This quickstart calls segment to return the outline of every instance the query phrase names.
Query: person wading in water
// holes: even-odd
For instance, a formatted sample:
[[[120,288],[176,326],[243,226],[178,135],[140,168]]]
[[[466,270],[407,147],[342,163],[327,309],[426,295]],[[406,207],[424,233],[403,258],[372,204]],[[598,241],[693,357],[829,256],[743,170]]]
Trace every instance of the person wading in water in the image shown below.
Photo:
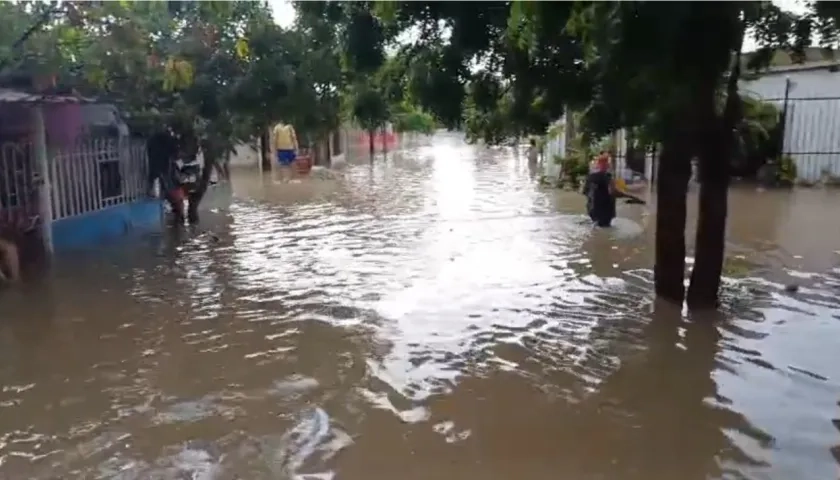
[[[183,195],[178,190],[175,181],[174,166],[179,154],[179,141],[170,127],[153,134],[147,141],[147,155],[149,160],[148,187],[150,196],[157,196],[154,190],[155,181],[159,184],[160,193],[170,205],[177,221],[183,222]]]
[[[601,152],[591,165],[589,174],[584,185],[583,194],[587,196],[587,211],[591,219],[600,227],[609,227],[616,214],[616,204],[615,187],[612,175],[610,171],[610,163],[608,154]]]
[[[155,181],[159,182],[160,190],[163,197],[170,206],[173,213],[173,221],[177,224],[183,224],[186,216],[190,223],[198,222],[197,205],[203,192],[200,184],[202,173],[201,163],[197,160],[198,150],[198,141],[193,132],[182,128],[183,133],[177,134],[171,127],[153,134],[147,142],[147,152],[150,166],[148,179],[149,183],[150,195],[154,196],[154,185]],[[188,212],[185,207],[188,200],[190,205]]]
[[[291,125],[280,122],[272,129],[272,143],[275,153],[277,165],[280,169],[280,176],[282,181],[288,181],[291,176],[291,168],[296,159],[298,151],[298,142],[295,130]]]

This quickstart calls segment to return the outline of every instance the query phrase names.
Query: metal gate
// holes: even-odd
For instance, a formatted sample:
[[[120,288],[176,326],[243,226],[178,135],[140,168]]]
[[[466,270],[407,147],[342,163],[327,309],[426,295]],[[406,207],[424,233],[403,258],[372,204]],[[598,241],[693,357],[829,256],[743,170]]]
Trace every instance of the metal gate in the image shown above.
[[[34,150],[33,144],[29,142],[10,142],[0,143],[0,234],[18,237],[33,231],[40,232],[40,226],[41,218],[39,214],[38,193],[38,188],[40,181],[36,172]]]
[[[763,98],[762,101],[775,104],[784,113],[783,140],[782,153],[791,157],[797,166],[797,179],[809,182],[815,182],[827,176],[840,178],[840,97]]]

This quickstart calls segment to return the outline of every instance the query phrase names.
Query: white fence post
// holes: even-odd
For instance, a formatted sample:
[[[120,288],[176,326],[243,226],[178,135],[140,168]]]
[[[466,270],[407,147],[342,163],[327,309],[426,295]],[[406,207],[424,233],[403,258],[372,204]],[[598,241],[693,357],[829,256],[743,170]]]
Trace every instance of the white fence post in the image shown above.
[[[53,254],[52,223],[52,201],[51,196],[52,192],[50,175],[51,171],[49,158],[47,148],[45,124],[44,120],[43,109],[42,105],[36,105],[33,111],[33,115],[35,138],[34,148],[36,169],[40,182],[38,189],[39,213],[41,222],[42,236],[46,250],[49,254]]]

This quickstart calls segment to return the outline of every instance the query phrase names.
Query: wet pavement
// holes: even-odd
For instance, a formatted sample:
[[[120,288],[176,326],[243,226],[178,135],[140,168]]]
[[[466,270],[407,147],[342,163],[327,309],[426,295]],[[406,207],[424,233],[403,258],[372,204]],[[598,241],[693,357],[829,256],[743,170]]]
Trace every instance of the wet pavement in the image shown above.
[[[458,135],[446,134],[373,163],[354,161],[335,174],[281,186],[252,172],[235,172],[232,201],[217,200],[199,228],[151,236],[59,260],[49,276],[0,295],[0,478],[55,479],[576,479],[836,479],[840,449],[840,368],[836,346],[840,333],[840,222],[835,221],[840,194],[830,191],[762,192],[733,190],[723,312],[715,318],[688,319],[679,312],[651,311],[653,219],[644,205],[621,205],[615,229],[593,229],[584,215],[581,195],[537,187],[524,157],[507,150],[466,146]]]

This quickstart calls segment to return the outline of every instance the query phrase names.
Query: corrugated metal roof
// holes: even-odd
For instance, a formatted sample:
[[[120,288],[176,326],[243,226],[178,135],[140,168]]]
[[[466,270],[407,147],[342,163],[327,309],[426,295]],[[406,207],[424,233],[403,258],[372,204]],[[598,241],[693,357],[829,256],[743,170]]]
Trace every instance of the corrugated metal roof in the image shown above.
[[[91,103],[93,100],[78,96],[66,95],[35,94],[17,90],[4,88],[0,88],[0,103]]]

